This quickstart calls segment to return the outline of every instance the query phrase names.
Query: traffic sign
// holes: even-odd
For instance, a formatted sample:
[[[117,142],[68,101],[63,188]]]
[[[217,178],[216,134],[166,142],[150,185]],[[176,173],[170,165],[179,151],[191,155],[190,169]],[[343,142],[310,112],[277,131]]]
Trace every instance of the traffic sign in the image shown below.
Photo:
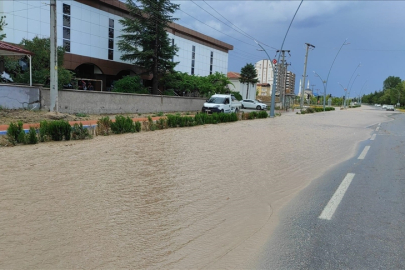
[[[277,60],[275,59],[273,59],[273,64],[277,64]]]

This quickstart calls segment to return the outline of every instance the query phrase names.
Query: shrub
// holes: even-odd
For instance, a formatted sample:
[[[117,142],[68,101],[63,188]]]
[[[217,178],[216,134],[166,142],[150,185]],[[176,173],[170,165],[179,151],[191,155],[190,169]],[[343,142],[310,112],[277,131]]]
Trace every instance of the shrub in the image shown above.
[[[87,138],[91,138],[91,136],[88,129],[84,127],[82,123],[78,124],[76,122],[72,128],[72,139],[75,140],[83,140]]]
[[[56,120],[58,121],[53,121],[48,123],[48,127],[47,134],[53,141],[62,141],[63,139],[68,140],[70,140],[71,136],[71,131],[72,129],[68,121],[62,120]]]
[[[136,121],[135,124],[135,132],[140,132],[141,130],[141,123],[138,121]]]
[[[103,136],[109,135],[111,127],[112,122],[110,118],[107,116],[102,118],[97,121],[97,133],[100,134],[105,135]]]
[[[126,76],[121,79],[115,82],[114,85],[114,92],[132,93],[143,94],[149,94],[149,91],[143,86],[141,78],[138,76]]]
[[[30,127],[29,132],[27,138],[27,143],[30,144],[37,144],[38,142],[37,130],[33,127]]]
[[[255,111],[253,111],[248,114],[248,118],[247,119],[251,120],[252,119],[256,119],[258,117],[258,113]]]
[[[268,117],[268,113],[265,111],[260,111],[257,116],[257,118],[267,118]]]
[[[27,144],[27,138],[24,130],[21,130],[19,134],[18,135],[17,142],[20,143]]]
[[[40,141],[43,142],[50,140],[49,134],[48,129],[49,131],[49,122],[45,121],[41,121],[40,123],[39,136]]]
[[[7,138],[10,143],[14,145],[16,145],[17,143],[21,143],[23,142],[19,141],[20,133],[23,132],[24,132],[23,127],[23,123],[20,121],[16,123],[10,123],[10,124],[7,130]]]
[[[88,117],[88,114],[84,113],[76,113],[75,116],[80,117]]]
[[[111,125],[111,130],[116,134],[128,133],[131,132],[131,133],[136,132],[135,126],[132,119],[128,117],[125,118],[124,116],[120,115],[119,115],[115,117],[115,122],[112,122]]]
[[[156,121],[156,125],[157,129],[166,129],[167,127],[167,119],[163,118],[161,118]]]
[[[148,120],[149,130],[154,131],[157,129],[157,128],[156,124],[155,124],[150,116],[148,116]]]

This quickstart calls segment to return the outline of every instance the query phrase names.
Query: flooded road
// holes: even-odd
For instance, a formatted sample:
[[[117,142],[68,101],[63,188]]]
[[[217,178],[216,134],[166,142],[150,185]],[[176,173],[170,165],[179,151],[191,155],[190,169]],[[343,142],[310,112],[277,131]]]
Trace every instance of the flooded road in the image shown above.
[[[332,166],[352,156],[359,141],[367,139],[371,130],[366,127],[388,119],[381,112],[366,108],[309,115],[291,115],[261,120],[249,120],[232,123],[103,137],[99,136],[91,140],[51,143],[0,149],[0,268],[40,269],[109,269],[113,268],[146,269],[183,269],[246,268],[252,266],[275,226],[280,209],[297,193]]]

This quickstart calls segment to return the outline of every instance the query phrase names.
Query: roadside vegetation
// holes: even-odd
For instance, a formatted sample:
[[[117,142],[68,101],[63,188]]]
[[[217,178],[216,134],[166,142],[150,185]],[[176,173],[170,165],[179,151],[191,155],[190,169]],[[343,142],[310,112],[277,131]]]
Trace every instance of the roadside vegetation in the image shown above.
[[[0,145],[7,146],[11,145],[14,146],[20,144],[36,144],[40,142],[57,141],[82,140],[94,138],[93,136],[101,135],[106,136],[113,134],[135,133],[143,131],[151,131],[182,127],[190,127],[208,124],[218,124],[222,123],[235,122],[239,120],[250,120],[264,118],[268,118],[268,113],[264,111],[257,112],[253,111],[248,113],[214,113],[212,114],[198,113],[194,115],[168,114],[154,121],[150,115],[147,120],[142,122],[136,121],[127,116],[117,115],[114,121],[107,116],[99,119],[96,127],[85,127],[80,123],[75,123],[72,127],[67,120],[45,121],[41,121],[39,128],[30,127],[27,134],[23,128],[23,122],[11,123],[8,128],[6,137],[7,143],[2,142]]]
[[[400,77],[390,76],[383,82],[383,89],[380,91],[376,91],[367,95],[362,95],[362,103],[373,104],[380,104],[395,105],[399,102],[401,104],[397,107],[405,106],[405,81],[402,81]]]

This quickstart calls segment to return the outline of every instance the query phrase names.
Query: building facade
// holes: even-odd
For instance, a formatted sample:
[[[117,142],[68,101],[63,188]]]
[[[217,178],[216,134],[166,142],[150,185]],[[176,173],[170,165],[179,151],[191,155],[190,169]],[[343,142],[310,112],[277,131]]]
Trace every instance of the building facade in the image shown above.
[[[240,93],[243,99],[256,99],[257,85],[255,84],[250,84],[242,83],[239,81],[240,75],[240,73],[234,72],[229,72],[228,71],[227,76],[229,80],[232,84],[230,84],[227,86],[232,92],[236,92]]]
[[[122,54],[118,48],[119,36],[123,34],[119,20],[129,16],[125,3],[118,0],[57,0],[57,44],[64,47],[66,51],[64,62],[64,67],[75,72],[77,78],[95,79],[100,84],[96,88],[108,89],[114,81],[126,75],[141,74],[140,68],[119,59]],[[177,24],[172,23],[167,31],[172,43],[178,45],[179,51],[172,61],[179,62],[175,70],[201,76],[206,76],[217,71],[226,75],[228,66],[228,52],[233,49],[233,46]],[[4,41],[17,44],[24,39],[32,39],[37,36],[41,38],[50,38],[50,0],[37,0],[23,1],[13,0],[11,1],[0,1],[0,10],[6,14],[4,32],[7,36]],[[143,76],[143,79],[151,79],[151,76]]]

